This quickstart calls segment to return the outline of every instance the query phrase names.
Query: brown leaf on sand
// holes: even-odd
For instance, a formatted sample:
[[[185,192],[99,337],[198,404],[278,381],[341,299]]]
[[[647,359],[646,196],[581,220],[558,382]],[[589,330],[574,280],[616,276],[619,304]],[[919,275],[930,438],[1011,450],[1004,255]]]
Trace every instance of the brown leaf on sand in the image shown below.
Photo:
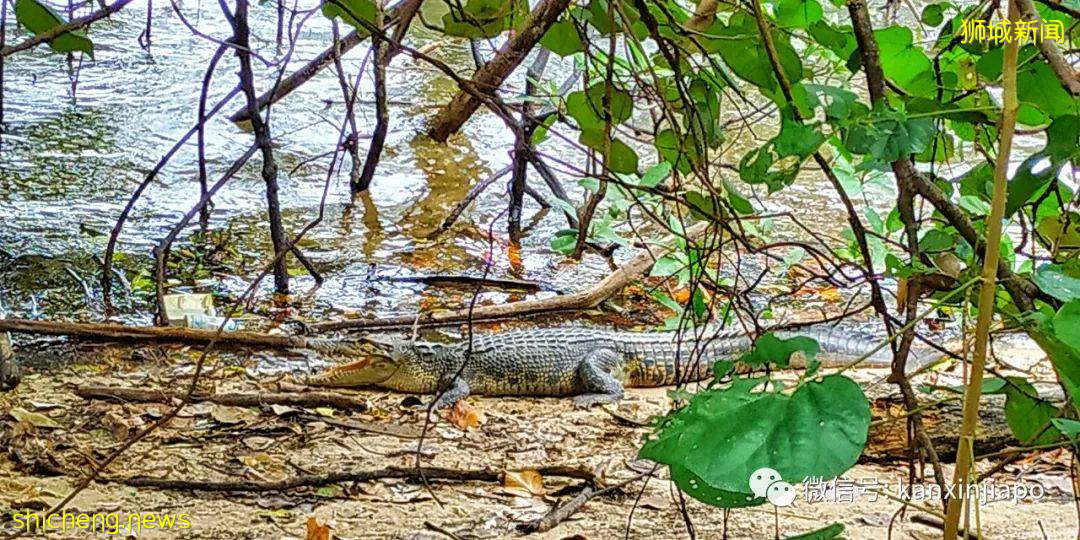
[[[314,516],[308,518],[306,525],[306,540],[330,540],[330,529],[329,525],[320,525]]]
[[[468,404],[465,400],[459,400],[449,411],[448,416],[448,420],[453,424],[462,430],[466,431],[471,428],[478,428],[485,423],[486,420],[483,414],[477,409]]]
[[[532,470],[524,470],[520,471],[506,471],[504,474],[503,487],[506,492],[512,494],[526,497],[537,496],[543,496],[545,492],[543,485],[543,479],[539,472]]]

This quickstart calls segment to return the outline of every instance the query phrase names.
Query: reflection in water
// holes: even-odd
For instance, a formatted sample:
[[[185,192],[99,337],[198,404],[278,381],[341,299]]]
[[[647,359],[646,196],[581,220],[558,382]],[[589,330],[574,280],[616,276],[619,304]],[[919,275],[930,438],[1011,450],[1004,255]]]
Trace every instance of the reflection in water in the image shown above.
[[[417,136],[409,143],[416,156],[416,163],[427,179],[427,192],[413,203],[401,218],[400,229],[416,239],[429,237],[441,224],[455,204],[463,199],[477,179],[490,174],[490,169],[477,155],[470,140],[464,137],[447,145],[439,144],[424,136]]]
[[[376,252],[386,237],[386,233],[379,218],[379,211],[372,198],[369,189],[357,194],[353,203],[345,206],[342,213],[341,220],[342,238],[348,238],[352,236],[353,220],[353,213],[356,207],[355,202],[360,202],[363,213],[361,217],[365,228],[362,244],[362,252],[365,259],[371,260],[375,258]]]

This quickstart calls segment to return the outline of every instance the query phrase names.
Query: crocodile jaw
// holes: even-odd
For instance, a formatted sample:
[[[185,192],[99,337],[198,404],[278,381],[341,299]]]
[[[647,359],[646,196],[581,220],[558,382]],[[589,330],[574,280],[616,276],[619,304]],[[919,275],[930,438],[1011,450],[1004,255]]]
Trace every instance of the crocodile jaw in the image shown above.
[[[390,379],[398,370],[398,362],[391,358],[383,356],[374,356],[331,368],[323,373],[306,379],[307,384],[315,386],[338,387],[353,387],[376,386]]]

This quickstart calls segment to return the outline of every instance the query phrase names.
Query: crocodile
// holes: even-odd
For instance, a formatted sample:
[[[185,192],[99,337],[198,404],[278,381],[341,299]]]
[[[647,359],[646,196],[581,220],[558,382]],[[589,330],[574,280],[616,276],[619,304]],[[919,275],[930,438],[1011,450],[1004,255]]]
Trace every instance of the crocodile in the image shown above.
[[[658,387],[710,378],[716,361],[736,360],[752,349],[753,341],[742,330],[728,329],[704,333],[695,355],[694,336],[691,332],[622,332],[584,327],[564,326],[474,335],[471,341],[448,343],[366,337],[362,339],[368,351],[360,360],[338,366],[307,379],[308,385],[332,387],[378,387],[407,393],[428,394],[442,391],[435,403],[436,408],[449,406],[471,394],[503,396],[575,396],[575,404],[580,407],[616,402],[621,398],[625,387]],[[802,335],[816,339],[826,357],[825,367],[838,367],[842,356],[854,359],[872,352],[883,339],[856,329],[817,325],[794,332],[774,332],[781,339]],[[359,352],[357,348],[331,344],[331,340],[309,340],[310,347],[318,352]],[[860,365],[867,367],[887,367],[890,361],[885,346]]]

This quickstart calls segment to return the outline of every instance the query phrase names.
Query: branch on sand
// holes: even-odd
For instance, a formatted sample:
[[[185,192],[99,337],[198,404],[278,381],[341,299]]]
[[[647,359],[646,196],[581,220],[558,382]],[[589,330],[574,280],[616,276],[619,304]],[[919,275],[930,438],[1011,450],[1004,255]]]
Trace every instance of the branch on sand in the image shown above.
[[[333,484],[353,482],[365,482],[380,479],[403,479],[414,482],[437,480],[467,482],[502,482],[506,472],[492,468],[476,469],[458,469],[439,467],[408,467],[391,466],[379,469],[321,474],[303,474],[277,481],[220,481],[173,479],[141,476],[127,477],[105,477],[100,480],[135,487],[151,487],[163,489],[218,492],[253,492],[257,493],[286,491],[303,488],[315,488]],[[526,469],[533,470],[546,477],[562,477],[582,479],[595,484],[597,478],[592,471],[583,467],[555,465],[548,465]]]
[[[190,402],[207,402],[230,406],[255,407],[266,405],[284,405],[313,408],[320,407],[329,407],[353,411],[363,411],[368,409],[367,401],[361,397],[327,391],[303,391],[301,392],[263,392],[195,393],[190,397]],[[125,402],[160,403],[171,404],[182,400],[185,393],[180,391],[150,390],[135,388],[104,386],[80,386],[75,389],[75,394],[86,399],[101,399]]]
[[[581,492],[565,504],[557,507],[539,519],[520,525],[519,530],[526,533],[541,532],[549,531],[576,513],[595,497],[604,495],[618,490],[633,482],[653,473],[642,473],[635,477],[600,490],[591,485],[586,485]],[[652,469],[655,471],[658,465]]]

